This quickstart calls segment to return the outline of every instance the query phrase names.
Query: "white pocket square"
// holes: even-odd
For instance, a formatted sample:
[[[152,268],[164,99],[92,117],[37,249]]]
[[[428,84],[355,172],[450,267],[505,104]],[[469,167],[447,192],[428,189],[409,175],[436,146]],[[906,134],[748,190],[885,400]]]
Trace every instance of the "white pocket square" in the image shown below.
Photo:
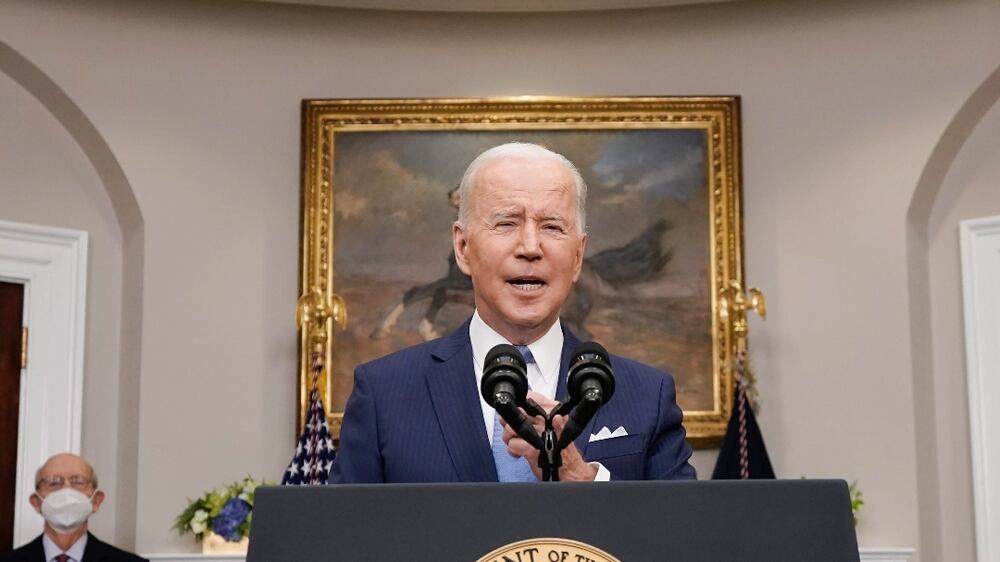
[[[628,434],[624,427],[620,426],[612,432],[606,425],[596,434],[591,434],[589,438],[589,442],[592,442],[627,436]]]

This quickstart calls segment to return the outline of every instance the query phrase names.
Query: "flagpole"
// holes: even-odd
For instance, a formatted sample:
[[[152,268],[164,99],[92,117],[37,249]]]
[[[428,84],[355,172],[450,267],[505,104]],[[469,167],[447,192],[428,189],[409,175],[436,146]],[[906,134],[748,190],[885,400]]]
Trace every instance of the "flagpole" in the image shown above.
[[[329,338],[327,326],[330,319],[342,329],[346,328],[347,320],[347,312],[345,303],[339,295],[333,294],[328,297],[320,288],[314,287],[299,298],[296,309],[296,322],[299,328],[306,336],[311,348],[310,358],[311,368],[310,390],[318,390],[320,378],[325,366],[327,342]]]
[[[750,288],[748,293],[744,293],[741,283],[737,280],[732,280],[720,293],[719,306],[719,318],[724,324],[731,319],[734,339],[733,346],[735,352],[734,371],[739,442],[739,465],[740,479],[749,479],[749,462],[746,413],[747,407],[748,368],[747,364],[748,336],[747,310],[754,310],[762,319],[766,319],[766,300],[759,288]]]

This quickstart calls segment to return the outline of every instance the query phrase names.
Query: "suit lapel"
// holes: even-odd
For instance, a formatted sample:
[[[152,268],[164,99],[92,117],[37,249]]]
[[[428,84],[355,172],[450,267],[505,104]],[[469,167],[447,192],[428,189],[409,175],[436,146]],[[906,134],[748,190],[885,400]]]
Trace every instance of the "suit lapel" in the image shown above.
[[[39,535],[36,539],[26,545],[23,551],[27,557],[25,560],[30,560],[40,562],[45,562],[45,558],[43,542],[43,535]]]
[[[569,364],[573,351],[580,346],[580,340],[563,324],[563,332],[564,340],[561,357],[558,383],[555,398],[560,401],[566,399],[568,394],[567,387],[567,376]]]
[[[99,562],[105,558],[105,550],[103,547],[103,543],[92,534],[88,532],[88,539],[86,544],[81,562]]]
[[[474,373],[472,349],[468,333],[469,321],[452,334],[441,340],[432,352],[433,359],[439,363],[426,377],[433,407],[454,467],[460,481],[497,481],[496,469],[489,444],[485,438],[479,394]]]
[[[564,342],[560,367],[560,374],[556,396],[559,402],[568,398],[567,381],[568,369],[573,353],[581,344],[580,340],[564,325],[563,329],[564,335]],[[574,442],[581,454],[585,456],[587,447],[589,443],[589,437],[593,430],[594,425],[600,418],[604,408],[597,410],[597,412]]]

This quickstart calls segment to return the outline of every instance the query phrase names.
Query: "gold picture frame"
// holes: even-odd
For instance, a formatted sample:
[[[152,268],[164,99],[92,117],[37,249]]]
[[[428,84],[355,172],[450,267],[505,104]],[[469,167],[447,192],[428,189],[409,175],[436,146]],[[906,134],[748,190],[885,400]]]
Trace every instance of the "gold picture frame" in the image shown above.
[[[734,281],[743,283],[740,139],[740,105],[738,96],[686,97],[529,97],[472,99],[320,99],[303,101],[300,338],[298,427],[303,423],[311,380],[310,367],[314,351],[326,365],[319,377],[319,391],[328,409],[331,432],[339,438],[342,409],[350,390],[354,365],[445,332],[470,315],[471,293],[449,264],[450,225],[454,215],[450,194],[471,158],[487,147],[513,139],[545,144],[576,163],[588,184],[588,254],[595,279],[571,316],[570,326],[605,344],[610,351],[665,368],[674,373],[689,439],[695,447],[714,447],[722,440],[733,405],[734,380],[731,366],[735,349],[733,319],[719,316],[719,295]],[[334,332],[334,322],[343,319],[344,304],[352,317],[345,330]]]

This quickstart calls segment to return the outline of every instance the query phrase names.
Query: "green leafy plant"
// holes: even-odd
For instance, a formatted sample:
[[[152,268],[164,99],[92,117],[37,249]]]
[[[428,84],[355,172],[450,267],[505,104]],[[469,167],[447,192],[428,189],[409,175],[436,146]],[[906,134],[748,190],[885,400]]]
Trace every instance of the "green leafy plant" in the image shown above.
[[[181,535],[193,533],[197,540],[202,540],[206,531],[211,531],[221,536],[227,541],[236,542],[249,535],[255,489],[262,485],[273,485],[273,482],[255,479],[248,475],[242,480],[210,490],[197,499],[193,500],[175,520],[173,527]]]
[[[864,501],[863,494],[857,484],[857,481],[852,481],[849,486],[849,493],[851,501],[851,507],[854,526],[857,526],[859,519],[859,514],[865,502]]]

